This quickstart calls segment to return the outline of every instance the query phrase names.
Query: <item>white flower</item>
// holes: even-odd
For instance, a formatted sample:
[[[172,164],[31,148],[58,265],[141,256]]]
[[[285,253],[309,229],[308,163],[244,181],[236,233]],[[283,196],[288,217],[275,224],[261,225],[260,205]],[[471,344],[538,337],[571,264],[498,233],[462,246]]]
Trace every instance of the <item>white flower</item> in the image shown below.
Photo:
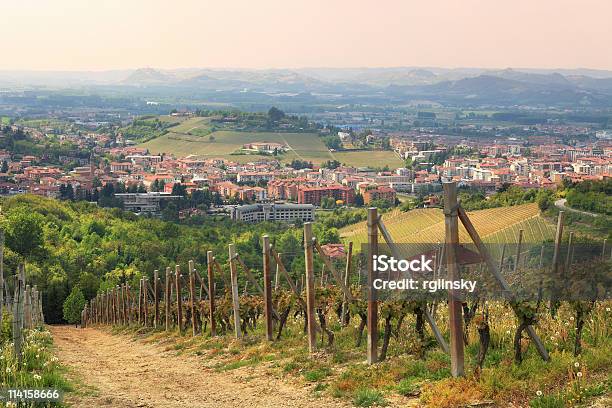
[[[543,395],[542,391],[538,390],[537,392],[536,390],[536,395],[538,396],[542,396]]]
[[[41,357],[40,356],[39,354],[36,354],[36,357],[37,359]]]
[[[570,316],[570,320],[573,321],[574,319],[574,317],[572,316]]]
[[[575,362],[574,365],[574,367],[578,368],[580,365],[580,363],[579,362]]]
[[[11,368],[10,367],[6,367],[6,373],[11,373]]]
[[[35,380],[40,380],[41,378],[41,376],[37,374],[34,374],[33,377]]]
[[[581,378],[579,377],[582,377],[583,374],[581,373],[583,372],[577,372],[576,376],[577,374],[577,377]]]
[[[606,307],[606,311],[609,312],[611,311],[611,308],[610,307]]]

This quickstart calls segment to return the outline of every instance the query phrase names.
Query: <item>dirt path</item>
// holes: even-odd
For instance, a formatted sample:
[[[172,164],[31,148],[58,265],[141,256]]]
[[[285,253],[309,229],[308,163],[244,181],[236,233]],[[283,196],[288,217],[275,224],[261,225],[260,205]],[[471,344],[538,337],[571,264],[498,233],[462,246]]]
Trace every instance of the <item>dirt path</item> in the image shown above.
[[[559,199],[554,202],[554,205],[558,208],[562,210],[566,210],[584,215],[590,216],[593,217],[597,217],[600,215],[598,214],[586,211],[575,209],[567,206],[567,199]]]
[[[316,398],[308,394],[308,390],[291,385],[271,375],[247,375],[231,372],[220,373],[204,366],[204,362],[195,356],[177,356],[172,352],[165,351],[161,346],[148,344],[123,335],[115,335],[96,329],[78,329],[68,326],[49,327],[53,335],[58,357],[63,364],[71,368],[71,373],[87,392],[77,392],[66,396],[66,403],[76,407],[249,407],[345,407],[340,401],[328,398]]]

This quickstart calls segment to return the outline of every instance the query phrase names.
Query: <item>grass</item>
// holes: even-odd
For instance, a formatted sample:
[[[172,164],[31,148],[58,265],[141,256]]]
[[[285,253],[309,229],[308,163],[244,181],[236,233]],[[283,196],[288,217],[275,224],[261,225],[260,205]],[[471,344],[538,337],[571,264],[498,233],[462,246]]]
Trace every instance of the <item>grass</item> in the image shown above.
[[[3,340],[0,345],[0,383],[3,387],[27,389],[39,388],[51,388],[63,391],[73,391],[73,386],[66,378],[66,369],[58,363],[58,359],[52,355],[52,337],[48,331],[41,329],[24,330],[24,341],[22,345],[22,362],[18,361],[14,351],[13,344],[6,340],[7,331],[3,330]],[[10,315],[5,314],[3,324],[10,320]],[[53,402],[51,406],[64,406],[58,402]]]
[[[334,158],[345,165],[356,167],[375,167],[382,168],[387,166],[391,169],[393,169],[404,166],[404,162],[392,151],[339,151],[333,153]]]
[[[278,156],[282,161],[289,162],[294,159],[298,159],[316,162],[317,164],[333,158],[321,140],[316,134],[308,133],[243,132],[235,131],[216,131],[204,136],[190,135],[173,132],[177,128],[172,128],[172,132],[147,142],[141,145],[154,153],[171,153],[177,156],[186,156],[192,154],[205,157],[218,157],[238,161],[244,160],[251,161],[264,158],[274,158],[270,156],[237,154],[243,145],[250,142],[263,141],[282,143],[287,143],[292,150]],[[187,125],[188,121],[178,126],[185,130],[194,123]],[[192,134],[196,131],[192,130]]]
[[[373,389],[360,389],[356,394],[353,402],[355,406],[360,407],[383,406],[388,405],[381,392]]]
[[[148,149],[154,154],[169,153],[179,157],[191,155],[213,158],[217,157],[239,162],[245,162],[257,160],[274,158],[286,163],[296,159],[310,161],[317,165],[329,160],[337,160],[348,166],[363,167],[371,166],[376,167],[388,166],[392,168],[400,167],[403,163],[393,151],[350,151],[330,152],[316,133],[292,133],[225,130],[217,130],[210,124],[210,118],[199,117],[186,119],[167,116],[159,116],[161,122],[181,121],[180,124],[167,129],[167,133],[139,145]],[[252,154],[243,154],[240,150],[244,144],[258,141],[265,141],[288,144],[290,150],[276,157]]]
[[[532,406],[537,407],[582,406],[610,395],[612,388],[611,366],[612,330],[608,323],[611,317],[610,302],[599,302],[589,317],[583,333],[583,354],[576,358],[572,353],[574,327],[570,324],[573,311],[564,303],[553,320],[547,314],[540,316],[536,328],[551,356],[551,362],[543,362],[532,345],[527,348],[522,364],[518,365],[513,362],[512,343],[516,320],[505,303],[489,302],[491,329],[491,342],[483,370],[477,371],[478,334],[474,325],[470,326],[465,354],[466,377],[457,379],[450,377],[450,358],[435,346],[429,333],[424,353],[420,355],[414,315],[407,315],[399,334],[393,337],[389,345],[388,359],[372,366],[365,364],[365,340],[359,348],[354,345],[357,321],[353,320],[342,330],[332,312],[328,316],[329,327],[335,332],[335,344],[327,349],[318,336],[318,351],[312,358],[308,352],[308,341],[302,330],[302,317],[289,318],[287,330],[279,341],[269,342],[265,340],[262,323],[244,339],[235,340],[231,332],[211,339],[207,333],[193,338],[188,334],[169,333],[134,327],[113,330],[116,332],[131,333],[147,342],[159,343],[168,350],[179,349],[186,359],[197,352],[204,365],[221,372],[232,371],[251,376],[270,376],[280,381],[285,377],[307,389],[313,397],[336,397],[360,406],[405,405],[418,402],[419,406],[444,408],[461,407],[476,403],[490,401],[499,406]],[[448,319],[445,308],[439,308],[435,317],[444,336],[448,337]]]

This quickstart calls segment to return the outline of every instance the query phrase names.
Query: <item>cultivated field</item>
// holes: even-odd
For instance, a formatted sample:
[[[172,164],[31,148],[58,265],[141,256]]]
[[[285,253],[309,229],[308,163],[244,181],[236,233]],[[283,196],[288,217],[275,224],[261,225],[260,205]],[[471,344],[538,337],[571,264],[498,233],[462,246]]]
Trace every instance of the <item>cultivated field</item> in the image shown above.
[[[392,151],[347,151],[343,152],[334,152],[333,155],[335,159],[344,164],[356,167],[381,167],[388,166],[393,169],[394,168],[403,167],[403,161]]]
[[[555,226],[543,218],[540,214],[537,204],[526,204],[517,206],[496,208],[469,212],[470,218],[481,235],[483,242],[493,244],[512,244],[517,242],[519,230],[523,230],[523,242],[527,244],[538,244],[554,237]],[[385,225],[397,243],[417,244],[421,243],[430,244],[444,241],[444,215],[441,209],[417,209],[405,213],[397,209],[383,215]],[[346,227],[340,230],[341,236],[347,241],[352,241],[356,246],[367,242],[366,228],[366,221]],[[467,243],[471,242],[466,230],[461,225],[458,232],[461,243]]]
[[[160,116],[161,121],[182,121],[179,125],[170,128],[167,134],[146,142],[139,146],[148,148],[153,154],[168,153],[178,156],[196,155],[206,157],[219,157],[240,162],[244,162],[267,158],[271,156],[237,154],[243,145],[250,142],[265,141],[287,144],[291,149],[277,158],[283,162],[289,162],[296,159],[311,161],[315,164],[319,164],[328,160],[337,160],[344,164],[359,167],[371,166],[378,167],[397,167],[402,165],[402,161],[391,151],[370,151],[330,152],[319,137],[313,133],[290,133],[223,130],[216,130],[212,129],[209,118],[176,119],[168,116]]]

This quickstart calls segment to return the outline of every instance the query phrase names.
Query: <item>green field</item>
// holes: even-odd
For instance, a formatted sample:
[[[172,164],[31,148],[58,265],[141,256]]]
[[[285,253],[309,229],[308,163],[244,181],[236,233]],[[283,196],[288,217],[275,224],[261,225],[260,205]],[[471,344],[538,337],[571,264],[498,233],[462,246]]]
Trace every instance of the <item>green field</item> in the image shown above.
[[[172,132],[147,142],[141,145],[154,153],[171,153],[178,156],[195,155],[207,157],[221,157],[234,160],[253,160],[271,156],[248,155],[236,155],[244,144],[251,142],[262,141],[282,143],[286,143],[290,146],[290,150],[278,157],[285,161],[290,161],[297,158],[318,163],[332,159],[330,153],[317,135],[306,133],[242,132],[238,131],[217,131],[201,136],[196,135],[203,129],[194,127],[192,123],[185,122],[173,129],[180,128],[183,133]],[[214,139],[210,139],[211,135]]]
[[[402,166],[402,162],[392,151],[366,151],[330,152],[316,133],[294,133],[262,132],[227,130],[211,130],[210,118],[191,118],[182,121],[179,125],[169,128],[169,132],[164,135],[148,141],[139,146],[148,148],[153,154],[168,153],[180,157],[190,155],[195,155],[205,157],[219,157],[240,162],[252,161],[264,158],[272,158],[268,156],[239,154],[242,146],[247,143],[261,141],[283,143],[289,146],[290,150],[276,157],[281,161],[289,162],[295,159],[310,161],[316,164],[335,159],[346,165],[358,167],[372,166],[377,167],[383,167],[387,165],[392,168]],[[159,117],[168,121],[168,117]]]
[[[391,169],[401,167],[405,164],[393,151],[340,151],[340,152],[333,152],[334,158],[344,164],[356,167],[380,167],[389,166]]]

